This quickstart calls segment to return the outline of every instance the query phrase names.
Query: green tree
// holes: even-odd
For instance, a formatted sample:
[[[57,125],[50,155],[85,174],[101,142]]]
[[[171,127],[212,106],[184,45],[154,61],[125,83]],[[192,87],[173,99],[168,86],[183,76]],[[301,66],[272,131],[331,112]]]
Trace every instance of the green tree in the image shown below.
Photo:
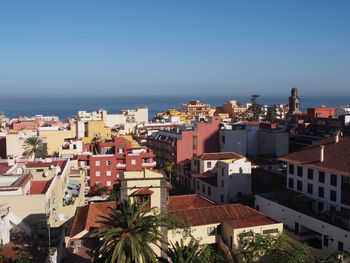
[[[251,114],[251,118],[249,118],[253,121],[259,121],[260,116],[262,112],[261,106],[262,105],[258,104],[257,99],[258,98],[261,96],[257,94],[253,94],[254,95],[251,95],[251,105],[248,110]]]
[[[152,245],[158,246],[160,242],[164,242],[162,233],[160,231],[160,226],[154,211],[151,213],[154,209],[145,211],[142,207],[137,207],[136,203],[129,199],[123,199],[118,203],[117,207],[109,207],[109,214],[100,216],[103,220],[97,221],[103,225],[100,229],[96,236],[100,238],[100,243],[98,247],[94,258],[94,262],[113,263],[141,263],[156,262],[156,256],[152,248]]]
[[[40,158],[45,156],[45,147],[42,138],[41,138],[37,136],[33,136],[28,138],[24,141],[23,147],[24,149],[23,156],[30,157]]]
[[[175,168],[175,163],[173,162],[166,162],[164,167],[164,171],[168,173],[169,175],[169,181],[172,182],[172,173],[175,171],[174,166]]]
[[[164,263],[203,263],[202,258],[203,250],[198,241],[194,239],[191,239],[189,243],[186,245],[184,245],[182,238],[180,242],[181,243],[177,242],[175,244],[171,244],[170,246],[165,252],[167,256],[167,259],[163,258],[159,258],[159,262]]]
[[[31,258],[31,256],[27,248],[23,247],[22,247],[18,249],[17,254],[16,253],[17,258],[15,262],[16,263],[34,263],[34,262]]]
[[[276,111],[275,106],[269,106],[267,109],[267,113],[265,117],[265,121],[271,122],[275,122],[277,119],[277,115]]]
[[[264,256],[267,256],[271,258],[270,262],[279,263],[277,262],[294,263],[305,263],[310,261],[311,257],[309,253],[311,248],[304,244],[292,244],[286,236],[282,234],[276,235],[261,234],[250,231],[248,232],[244,232],[238,235],[238,241],[240,249],[240,252],[234,255],[235,262],[250,263],[256,262]]]

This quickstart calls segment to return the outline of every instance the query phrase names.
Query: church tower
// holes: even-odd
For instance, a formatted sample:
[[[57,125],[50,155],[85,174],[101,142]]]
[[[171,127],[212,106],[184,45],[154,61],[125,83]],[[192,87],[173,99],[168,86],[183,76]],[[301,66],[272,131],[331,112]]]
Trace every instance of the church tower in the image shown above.
[[[300,109],[300,102],[299,93],[298,89],[294,87],[294,88],[291,89],[291,96],[289,98],[289,112],[288,110],[289,115],[297,114],[301,112]]]

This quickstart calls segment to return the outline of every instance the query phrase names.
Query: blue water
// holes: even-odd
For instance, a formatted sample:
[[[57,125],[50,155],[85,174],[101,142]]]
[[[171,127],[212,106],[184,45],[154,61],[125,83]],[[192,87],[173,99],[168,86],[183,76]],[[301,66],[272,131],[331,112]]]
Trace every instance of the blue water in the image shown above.
[[[220,106],[228,100],[237,100],[242,103],[249,101],[249,97],[234,96],[230,97],[225,96],[189,97],[146,97],[136,96],[134,97],[68,97],[26,98],[4,98],[0,99],[0,112],[4,112],[7,117],[14,118],[20,116],[33,116],[37,114],[59,116],[60,120],[65,120],[70,117],[74,116],[78,110],[94,111],[102,108],[111,113],[116,113],[120,110],[125,109],[134,109],[138,107],[147,106],[149,110],[150,119],[157,113],[164,111],[169,108],[180,108],[182,103],[186,103],[191,100],[200,100],[205,103],[209,103],[213,106]],[[304,110],[308,107],[320,107],[323,105],[330,107],[340,105],[345,105],[350,104],[350,96],[344,96],[340,97],[332,96],[326,97],[301,97],[301,105]],[[262,97],[258,98],[259,103],[271,105],[274,104],[288,104],[288,96],[284,97]]]

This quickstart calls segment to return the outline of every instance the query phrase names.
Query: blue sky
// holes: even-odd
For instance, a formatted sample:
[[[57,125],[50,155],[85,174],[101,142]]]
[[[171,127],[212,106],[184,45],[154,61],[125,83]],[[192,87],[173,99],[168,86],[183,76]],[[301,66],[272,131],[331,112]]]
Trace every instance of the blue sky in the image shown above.
[[[3,95],[90,95],[96,94],[109,96],[126,95],[231,95],[244,95],[258,93],[271,96],[288,94],[291,87],[296,86],[306,95],[350,95],[350,1],[332,0],[255,0],[230,1],[183,0],[97,1],[80,0],[58,1],[12,1],[0,1],[0,88]]]

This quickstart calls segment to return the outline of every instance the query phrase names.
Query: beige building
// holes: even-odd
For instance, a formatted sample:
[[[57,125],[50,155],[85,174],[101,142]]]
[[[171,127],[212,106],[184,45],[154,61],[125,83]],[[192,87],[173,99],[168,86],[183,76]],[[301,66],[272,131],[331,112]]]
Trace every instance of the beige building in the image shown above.
[[[63,129],[60,127],[39,127],[38,130],[39,136],[43,138],[45,143],[46,143],[47,153],[48,155],[52,155],[55,153],[59,153],[61,147],[65,140],[65,139],[74,138],[76,134],[75,130],[71,129]]]
[[[37,136],[37,132],[36,131],[26,130],[22,130],[24,131],[12,132],[6,134],[6,154],[8,158],[17,158],[22,157],[24,151],[24,147],[23,146],[26,139],[32,136]]]
[[[10,229],[15,237],[22,236],[24,232],[32,238],[38,233],[47,231],[47,227],[57,227],[63,224],[74,215],[76,207],[85,204],[84,191],[84,183],[85,177],[83,171],[76,169],[76,163],[67,160],[47,160],[40,162],[32,162],[18,163],[0,177],[0,204],[10,209],[11,215],[10,221],[14,228]],[[29,228],[31,233],[27,233]]]

